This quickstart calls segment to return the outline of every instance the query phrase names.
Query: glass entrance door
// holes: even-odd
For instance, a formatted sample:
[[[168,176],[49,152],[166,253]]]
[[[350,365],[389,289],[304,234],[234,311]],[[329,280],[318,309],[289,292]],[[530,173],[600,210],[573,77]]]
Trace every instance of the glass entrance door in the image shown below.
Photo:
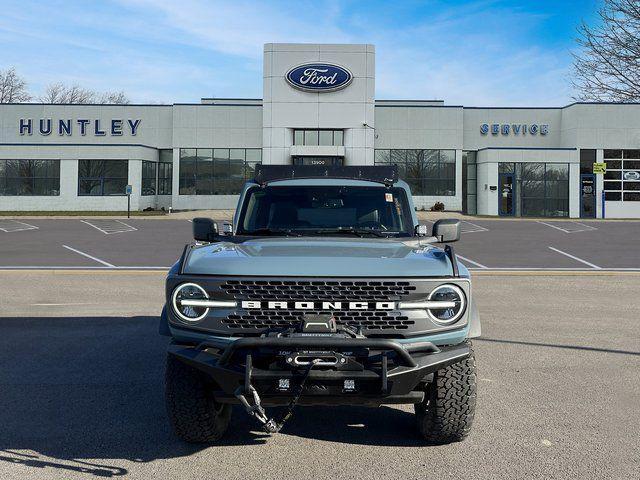
[[[582,174],[580,177],[581,182],[580,205],[580,218],[596,218],[596,199],[595,176],[594,174]]]
[[[500,216],[514,216],[515,212],[515,175],[512,173],[499,173],[498,192],[498,196],[499,208],[498,212]]]

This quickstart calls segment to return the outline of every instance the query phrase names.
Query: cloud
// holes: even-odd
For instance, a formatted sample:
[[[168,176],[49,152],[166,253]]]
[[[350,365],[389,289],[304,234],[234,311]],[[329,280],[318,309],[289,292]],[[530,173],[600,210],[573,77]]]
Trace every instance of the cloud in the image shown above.
[[[347,43],[375,43],[377,53],[377,98],[440,98],[451,104],[480,105],[555,105],[567,103],[572,95],[567,80],[570,64],[566,42],[549,40],[545,29],[551,15],[500,1],[482,0],[463,3],[438,1],[418,2],[287,1],[229,2],[194,0],[117,0],[86,5],[67,1],[32,2],[26,1],[6,7],[0,20],[0,43],[7,65],[16,64],[37,91],[53,81],[74,81],[96,90],[126,90],[135,101],[196,101],[202,96],[261,97],[262,47],[266,42]]]
[[[164,26],[187,35],[178,41],[194,43],[200,48],[207,48],[221,53],[241,56],[254,59],[261,58],[263,43],[288,42],[297,43],[308,42],[348,43],[351,37],[339,27],[340,10],[337,2],[313,2],[309,1],[291,2],[248,2],[244,1],[228,2],[209,2],[194,0],[183,0],[179,2],[168,0],[121,0],[122,5],[135,9],[144,15],[152,15],[162,21]]]
[[[544,16],[502,6],[499,12],[486,7],[493,2],[481,2],[447,10],[400,32],[382,29],[378,31],[377,46],[377,97],[382,98],[395,98],[404,97],[444,99],[447,103],[470,105],[519,105],[564,104],[570,96],[566,80],[569,59],[565,49],[550,48],[542,42],[537,43],[533,41],[535,31]]]

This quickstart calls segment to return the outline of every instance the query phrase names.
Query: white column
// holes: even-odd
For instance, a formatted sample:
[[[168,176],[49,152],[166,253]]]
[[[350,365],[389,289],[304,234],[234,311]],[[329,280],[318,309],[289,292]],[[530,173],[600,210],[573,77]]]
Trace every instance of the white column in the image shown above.
[[[132,186],[132,193],[130,197],[132,211],[138,210],[140,205],[141,191],[142,165],[142,161],[140,160],[129,159],[128,178],[128,184]]]
[[[66,202],[69,204],[77,203],[78,199],[78,159],[62,159],[60,162],[60,197],[64,197]]]
[[[580,163],[571,163],[569,166],[569,193],[568,191],[569,199],[569,218],[580,218],[580,197],[581,193],[580,176]]]

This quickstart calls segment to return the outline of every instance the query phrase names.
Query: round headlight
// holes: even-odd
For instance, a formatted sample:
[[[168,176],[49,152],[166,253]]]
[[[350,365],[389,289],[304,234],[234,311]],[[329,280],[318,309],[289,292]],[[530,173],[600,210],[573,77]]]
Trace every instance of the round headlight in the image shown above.
[[[192,322],[198,321],[205,317],[209,311],[209,308],[205,307],[182,304],[184,300],[208,300],[208,295],[204,289],[198,285],[193,283],[186,283],[177,287],[174,291],[172,297],[173,308],[178,317],[185,321]]]
[[[460,319],[465,310],[466,302],[464,292],[457,285],[447,284],[436,287],[429,295],[428,300],[435,302],[441,302],[447,305],[440,308],[430,308],[428,312],[430,316],[437,324],[448,325],[453,323]]]

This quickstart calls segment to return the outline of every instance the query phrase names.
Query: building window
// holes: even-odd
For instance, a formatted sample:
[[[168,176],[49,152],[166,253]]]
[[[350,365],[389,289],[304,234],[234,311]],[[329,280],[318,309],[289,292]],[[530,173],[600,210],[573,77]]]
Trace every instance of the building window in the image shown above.
[[[173,150],[171,149],[163,149],[159,151],[158,176],[158,182],[157,187],[158,191],[158,195],[172,195]]]
[[[477,214],[477,165],[476,163],[477,151],[463,151],[462,158],[463,179],[462,180],[463,190],[463,213],[473,215]]]
[[[128,183],[128,160],[78,160],[78,195],[83,196],[96,196],[125,195],[126,187]]]
[[[455,158],[455,150],[435,150],[431,149],[399,150],[394,149],[390,150],[375,150],[375,165],[397,165],[399,177],[409,183],[413,196],[454,196],[456,191]]]
[[[156,181],[157,165],[155,162],[147,161],[142,161],[142,170],[141,193],[142,196],[148,196],[156,194]]]
[[[261,162],[261,149],[180,149],[179,186],[179,195],[212,195],[239,194],[245,181],[255,176],[255,166]]]
[[[294,145],[319,146],[344,146],[344,134],[343,130],[339,130],[297,129],[294,132]]]
[[[58,196],[60,188],[60,160],[0,160],[0,196]]]
[[[498,173],[515,173],[516,189],[516,216],[535,216],[568,217],[569,213],[569,164],[561,163],[499,163]]]
[[[604,176],[604,184],[605,200],[614,201],[640,201],[640,150],[604,150],[604,160],[607,166]]]
[[[580,149],[580,174],[593,174],[593,165],[596,161],[596,149]]]
[[[172,163],[164,162],[160,162],[158,165],[158,195],[172,195]]]

